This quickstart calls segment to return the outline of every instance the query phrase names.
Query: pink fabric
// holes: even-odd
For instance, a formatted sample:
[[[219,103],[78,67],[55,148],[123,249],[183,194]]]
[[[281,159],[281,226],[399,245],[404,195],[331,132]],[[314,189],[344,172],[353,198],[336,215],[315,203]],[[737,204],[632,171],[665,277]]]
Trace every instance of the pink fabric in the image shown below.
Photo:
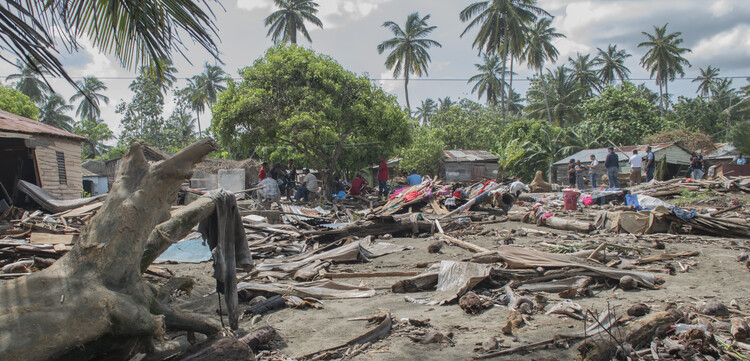
[[[581,198],[581,202],[586,206],[590,206],[594,204],[594,203],[591,197],[587,196]]]

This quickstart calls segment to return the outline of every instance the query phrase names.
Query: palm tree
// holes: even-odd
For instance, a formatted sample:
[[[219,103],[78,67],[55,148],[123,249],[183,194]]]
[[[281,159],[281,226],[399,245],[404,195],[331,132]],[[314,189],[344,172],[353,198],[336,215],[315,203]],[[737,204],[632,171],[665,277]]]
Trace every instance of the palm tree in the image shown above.
[[[705,97],[709,95],[714,87],[718,79],[720,68],[713,68],[710,64],[706,69],[699,68],[701,75],[692,80],[693,83],[698,82],[698,88],[696,93],[700,93],[701,96]]]
[[[571,58],[568,59],[572,67],[571,77],[579,86],[584,92],[584,97],[588,97],[592,96],[594,91],[600,92],[602,88],[595,71],[593,68],[594,64],[593,60],[589,60],[590,54],[582,55],[581,53],[577,53],[577,57],[575,59]]]
[[[548,103],[552,117],[552,123],[563,127],[567,127],[581,120],[582,116],[578,108],[585,90],[580,87],[570,74],[570,69],[563,65],[556,68],[554,72],[549,70],[543,77],[535,79],[527,94],[528,104],[525,110],[530,117],[539,119],[544,117],[543,115]],[[542,99],[547,99],[547,103]]]
[[[187,89],[186,87],[187,99],[190,107],[196,112],[199,136],[202,132],[200,124],[200,114],[204,112],[207,106],[209,107],[216,103],[218,94],[226,89],[224,85],[227,79],[226,73],[218,66],[204,63],[204,72],[189,79]]]
[[[544,63],[548,60],[554,63],[558,57],[559,53],[556,47],[551,42],[556,38],[565,37],[563,34],[557,33],[555,28],[550,27],[552,20],[548,18],[543,18],[535,23],[533,27],[529,29],[527,42],[523,55],[528,66],[538,71],[540,80],[543,75]],[[552,122],[551,114],[545,92],[545,103],[549,122]]]
[[[520,51],[519,43],[525,38],[526,26],[536,21],[538,15],[551,16],[548,12],[541,8],[536,6],[536,0],[487,0],[474,3],[468,6],[460,12],[459,17],[462,22],[469,22],[467,26],[460,36],[462,36],[475,27],[480,27],[472,46],[489,54],[501,54],[502,63],[501,72],[501,103],[505,104],[504,91],[506,63],[509,55],[518,56],[511,51]],[[503,46],[508,43],[511,46]],[[505,114],[505,106],[502,113]]]
[[[520,94],[516,92],[511,90],[511,94],[509,95],[507,100],[508,106],[508,113],[516,115],[521,114],[524,108],[524,104],[525,99],[522,98]]]
[[[45,124],[53,126],[66,131],[72,131],[73,118],[65,114],[67,112],[73,109],[72,105],[68,105],[63,97],[55,93],[52,93],[47,96],[45,101],[40,108],[40,112],[39,121]]]
[[[593,64],[601,67],[597,72],[598,77],[603,84],[610,85],[614,84],[615,78],[619,78],[622,83],[629,78],[630,71],[624,64],[625,59],[633,55],[627,53],[624,49],[618,50],[616,45],[610,44],[605,52],[602,48],[597,48],[598,54],[593,60]]]
[[[16,66],[20,71],[20,73],[11,74],[6,77],[6,81],[12,81],[17,80],[16,89],[30,98],[33,102],[40,103],[43,101],[45,96],[50,89],[48,84],[39,77],[49,76],[51,74],[41,66],[38,61],[33,59],[27,63],[18,60]]]
[[[271,36],[274,43],[281,43],[291,42],[291,44],[297,44],[297,32],[301,32],[304,37],[310,42],[313,42],[305,25],[306,20],[323,29],[322,21],[315,15],[318,11],[317,7],[320,6],[316,2],[309,0],[274,0],[275,4],[279,9],[264,19],[264,26],[270,27],[266,36]]]
[[[683,65],[690,67],[690,63],[682,55],[691,51],[690,49],[678,47],[684,41],[681,37],[681,32],[667,34],[666,30],[668,23],[662,27],[653,26],[656,33],[652,34],[641,32],[646,36],[648,40],[639,44],[638,47],[644,47],[648,48],[647,53],[640,59],[640,64],[650,71],[650,77],[655,78],[656,82],[659,87],[660,95],[660,108],[661,116],[664,116],[665,109],[664,102],[664,93],[668,94],[668,82],[674,80],[677,75],[684,76]]]
[[[437,104],[432,98],[428,98],[422,101],[421,106],[417,107],[415,114],[415,118],[420,121],[421,125],[429,125],[432,115],[436,112],[437,108]]]
[[[77,47],[81,37],[85,36],[98,51],[112,55],[127,69],[137,68],[146,64],[153,64],[160,71],[164,61],[171,59],[171,52],[178,51],[187,57],[184,51],[187,42],[184,34],[208,51],[217,60],[219,52],[213,37],[217,32],[213,13],[206,2],[197,2],[193,0],[166,0],[132,1],[103,0],[99,1],[11,1],[1,7],[0,28],[0,43],[4,44],[0,50],[0,59],[18,58],[28,65],[32,59],[54,76],[61,76],[71,84],[75,84],[66,72],[58,57],[60,48],[71,49]]]
[[[404,77],[405,95],[407,107],[411,112],[408,93],[408,85],[410,73],[418,76],[427,75],[427,64],[432,61],[427,50],[432,46],[441,47],[443,46],[436,41],[423,37],[428,35],[437,28],[434,26],[428,26],[426,21],[430,18],[429,14],[422,18],[416,12],[409,15],[403,29],[393,21],[386,21],[382,26],[387,28],[393,33],[395,37],[387,40],[377,46],[378,53],[381,54],[388,49],[393,49],[386,58],[385,64],[389,69],[393,69],[393,77],[398,78],[403,71]]]
[[[97,77],[84,77],[83,79],[76,82],[78,90],[69,100],[71,103],[81,99],[75,114],[83,119],[99,119],[101,112],[100,107],[101,101],[105,104],[109,104],[109,98],[99,92],[108,89],[106,85],[96,78]]]
[[[444,113],[448,111],[456,103],[448,96],[447,96],[443,98],[438,98],[438,110],[436,110],[440,113]]]
[[[471,77],[468,81],[470,83],[474,82],[476,83],[472,89],[472,93],[478,92],[478,99],[480,99],[484,93],[488,105],[495,106],[498,104],[497,98],[501,90],[501,81],[499,78],[499,74],[501,70],[501,63],[498,56],[485,54],[483,57],[484,64],[474,64],[479,73]]]

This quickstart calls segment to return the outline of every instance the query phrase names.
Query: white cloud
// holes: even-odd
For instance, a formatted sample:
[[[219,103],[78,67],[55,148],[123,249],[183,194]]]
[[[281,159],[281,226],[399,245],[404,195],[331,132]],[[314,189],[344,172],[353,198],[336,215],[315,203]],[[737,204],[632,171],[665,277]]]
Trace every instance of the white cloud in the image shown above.
[[[91,56],[91,60],[81,68],[81,75],[86,76],[109,77],[118,75],[118,71],[120,68],[119,64],[113,65],[112,60],[104,54],[95,49],[92,44],[88,39],[82,39],[79,43],[85,52]]]
[[[709,38],[701,40],[697,45],[693,47],[693,56],[697,59],[703,59],[714,58],[718,56],[725,58],[729,58],[737,56],[741,56],[747,58],[750,54],[750,25],[739,25],[728,31],[719,33]]]
[[[323,23],[325,29],[333,29],[358,20],[368,16],[380,6],[394,0],[318,0],[319,7],[319,11],[317,15]],[[261,10],[269,12],[276,9],[272,0],[237,0],[237,4],[238,8],[249,11]],[[308,27],[308,31],[316,31],[321,29],[313,26],[314,27]]]
[[[252,11],[258,9],[273,9],[273,0],[237,0],[237,7],[245,10]]]
[[[380,87],[385,91],[393,94],[398,95],[396,92],[400,87],[401,82],[393,80],[380,80],[379,83]],[[388,70],[381,73],[379,79],[393,79],[393,73],[389,70]]]
[[[734,6],[733,1],[729,0],[717,0],[711,5],[710,9],[714,16],[721,16],[726,14],[732,11]]]

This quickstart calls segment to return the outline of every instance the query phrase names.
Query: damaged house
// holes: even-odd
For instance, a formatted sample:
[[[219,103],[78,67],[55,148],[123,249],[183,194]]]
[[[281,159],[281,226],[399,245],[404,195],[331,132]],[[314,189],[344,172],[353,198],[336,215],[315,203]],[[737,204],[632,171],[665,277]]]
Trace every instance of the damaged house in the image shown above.
[[[5,192],[0,189],[0,199],[7,197],[13,198],[14,203],[23,199],[22,193],[17,188],[18,181],[23,180],[40,187],[49,194],[63,200],[81,198],[82,188],[81,145],[86,138],[42,123],[38,121],[0,110],[0,170],[0,183]]]
[[[474,181],[485,179],[496,179],[498,175],[499,165],[499,158],[488,151],[482,150],[445,150],[443,156],[443,164],[441,168],[440,177],[444,179],[448,182]]]

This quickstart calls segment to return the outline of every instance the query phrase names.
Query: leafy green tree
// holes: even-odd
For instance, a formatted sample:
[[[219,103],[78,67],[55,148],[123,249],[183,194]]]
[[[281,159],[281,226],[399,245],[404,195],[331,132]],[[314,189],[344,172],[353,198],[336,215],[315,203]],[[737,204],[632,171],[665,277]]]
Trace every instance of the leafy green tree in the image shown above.
[[[543,119],[550,114],[552,120],[552,124],[563,127],[571,126],[582,119],[582,115],[579,109],[579,106],[585,92],[570,75],[570,69],[564,66],[559,66],[554,72],[550,71],[541,78],[536,78],[532,80],[532,84],[527,94],[527,100],[528,104],[525,110],[527,115],[533,119]],[[549,107],[550,113],[545,112]]]
[[[447,149],[478,149],[489,150],[494,149],[496,136],[501,132],[506,123],[498,108],[487,107],[467,99],[461,99],[458,104],[454,105],[444,112],[440,112],[433,118],[431,135],[440,139]]]
[[[599,96],[588,100],[583,104],[582,108],[585,120],[576,126],[574,130],[584,130],[599,134],[618,145],[628,145],[641,144],[646,136],[660,132],[664,129],[665,123],[659,115],[656,107],[638,95],[636,88],[632,83],[627,82],[618,88],[609,86],[605,88]]]
[[[101,116],[100,103],[109,104],[109,98],[100,92],[105,91],[108,89],[106,85],[94,76],[85,78],[76,82],[78,90],[70,99],[71,104],[79,99],[80,101],[75,114],[83,119],[97,119]]]
[[[338,167],[338,161],[344,157],[350,161],[346,166],[356,169],[373,163],[374,158],[366,159],[357,157],[360,149],[387,155],[411,141],[411,127],[406,115],[399,107],[396,99],[371,83],[370,79],[355,75],[327,56],[317,54],[310,50],[294,46],[277,46],[270,49],[251,66],[241,70],[242,82],[228,81],[227,90],[220,94],[218,102],[214,105],[212,129],[224,146],[237,148],[247,152],[255,146],[289,147],[304,155],[311,164],[323,171],[326,179]],[[279,86],[279,79],[285,79],[284,86]]]
[[[570,77],[577,83],[579,88],[583,90],[583,95],[587,98],[592,96],[594,91],[599,92],[602,88],[598,77],[595,70],[593,69],[595,62],[591,60],[589,54],[584,55],[578,52],[575,59],[569,57],[569,62],[571,66]]]
[[[563,146],[565,138],[565,133],[562,129],[542,120],[519,120],[506,126],[496,139],[495,153],[499,155],[507,176],[514,176],[519,177],[528,182],[533,178],[537,170],[541,170],[544,174],[548,173],[550,161],[560,154],[560,150]]]
[[[313,42],[305,25],[305,20],[323,29],[322,21],[316,15],[318,12],[318,3],[310,0],[274,0],[275,4],[279,9],[264,19],[264,25],[269,28],[267,36],[271,36],[274,43],[286,43],[297,44],[297,32],[299,32],[311,43]]]
[[[122,129],[119,139],[120,144],[128,144],[131,139],[142,140],[157,147],[164,147],[167,143],[167,134],[164,129],[164,120],[162,115],[164,103],[164,96],[162,92],[162,81],[156,77],[152,77],[146,67],[142,67],[137,78],[129,85],[129,89],[134,93],[132,100],[128,103],[122,102],[116,106],[116,113],[123,116],[120,122]]]
[[[448,111],[451,107],[455,105],[455,102],[448,96],[447,96],[443,98],[438,98],[438,113],[442,113]]]
[[[34,60],[27,62],[23,62],[19,60],[16,64],[16,66],[21,72],[11,74],[6,77],[6,81],[15,81],[15,88],[19,91],[27,96],[33,101],[40,104],[44,101],[45,96],[50,90],[49,86],[42,78],[45,76],[49,76],[50,74],[38,61]]]
[[[698,83],[698,87],[695,93],[699,93],[701,96],[705,97],[709,95],[714,87],[718,79],[720,68],[713,68],[710,64],[706,69],[699,68],[701,75],[692,80],[693,83]]]
[[[73,133],[86,137],[87,141],[82,144],[82,159],[92,159],[96,157],[100,157],[108,150],[104,143],[106,141],[114,137],[113,133],[102,119],[83,118],[73,126]]]
[[[398,167],[407,171],[415,171],[420,174],[433,175],[438,174],[442,161],[445,146],[440,139],[434,136],[429,128],[425,127],[420,127],[414,132],[412,145],[402,150],[399,155],[402,159]]]
[[[750,154],[750,120],[745,120],[737,125],[732,131],[730,139],[732,143],[738,150],[744,154]]]
[[[194,130],[196,121],[187,107],[183,106],[178,106],[167,120],[165,125],[165,129],[169,135],[167,142],[168,143],[167,148],[168,151],[178,151],[198,139]]]
[[[430,121],[437,110],[437,104],[432,98],[428,98],[423,100],[420,106],[416,110],[415,114],[415,118],[420,121],[421,125],[429,125]]]
[[[633,56],[622,49],[618,50],[616,45],[610,44],[605,52],[602,48],[597,48],[598,52],[597,56],[593,60],[593,64],[600,67],[597,72],[597,76],[604,85],[612,85],[617,77],[622,82],[626,82],[629,78],[630,71],[624,63],[627,58]]]
[[[483,57],[484,64],[474,64],[479,73],[471,77],[468,81],[470,83],[476,83],[472,89],[472,93],[478,93],[478,99],[480,99],[484,93],[488,105],[495,106],[498,104],[498,95],[500,94],[501,88],[499,76],[501,69],[500,58],[496,55],[489,55],[485,54]]]
[[[0,56],[4,59],[21,59],[28,65],[33,60],[39,65],[38,69],[44,69],[54,76],[61,76],[74,85],[58,58],[60,49],[75,49],[81,38],[89,39],[95,48],[104,53],[113,55],[124,67],[131,68],[153,63],[158,75],[162,74],[163,63],[171,59],[172,51],[185,51],[188,37],[217,59],[219,52],[213,38],[217,30],[213,21],[213,13],[208,7],[209,1],[175,0],[124,1],[103,0],[99,1],[11,1],[2,7],[0,41],[3,45]]]
[[[689,98],[680,96],[674,105],[672,111],[667,114],[666,119],[671,122],[691,131],[704,133],[709,135],[716,140],[723,139],[724,133],[724,118],[722,111],[717,103],[700,97],[696,98]]]
[[[650,77],[655,78],[660,92],[660,113],[663,117],[665,112],[664,92],[668,98],[668,83],[675,79],[676,75],[682,77],[685,75],[683,66],[690,67],[690,63],[682,55],[692,51],[687,48],[681,48],[680,45],[684,41],[681,37],[681,32],[669,33],[668,35],[666,30],[668,23],[661,27],[654,26],[654,34],[643,32],[643,34],[648,40],[639,44],[638,47],[644,47],[648,49],[644,56],[640,60],[641,65],[650,71]]]
[[[67,115],[67,111],[72,111],[73,107],[67,104],[65,99],[61,96],[55,93],[53,93],[45,97],[45,101],[40,108],[39,121],[45,124],[53,126],[66,131],[72,131],[73,118]]]
[[[538,71],[540,80],[543,76],[544,63],[548,61],[555,62],[559,54],[558,50],[552,43],[554,39],[558,38],[565,37],[563,34],[557,33],[555,28],[550,26],[552,20],[548,18],[543,18],[535,23],[533,27],[529,29],[526,45],[523,55],[529,67]],[[548,120],[551,124],[552,118],[548,101],[544,92],[545,108],[547,112]]]
[[[18,115],[32,119],[37,120],[39,115],[39,110],[37,106],[28,96],[17,90],[9,87],[0,85],[0,109]]]
[[[520,115],[525,107],[524,103],[525,99],[522,98],[520,94],[514,91],[511,91],[511,95],[509,96],[507,101],[508,105],[508,110],[509,114],[514,115]]]
[[[404,85],[407,108],[411,111],[408,92],[408,85],[410,73],[418,76],[427,75],[427,66],[431,59],[428,50],[431,46],[439,47],[443,47],[439,42],[425,38],[436,29],[436,26],[428,26],[426,21],[430,18],[429,14],[422,18],[416,12],[409,15],[404,28],[392,21],[386,21],[382,26],[387,28],[393,33],[394,37],[383,42],[377,46],[378,53],[380,54],[389,49],[393,49],[388,55],[385,62],[386,67],[393,70],[393,77],[398,78],[403,72],[404,78]]]
[[[548,12],[536,5],[536,0],[486,0],[473,3],[462,10],[459,15],[461,22],[468,22],[467,26],[460,36],[462,36],[477,26],[479,29],[472,46],[489,54],[500,54],[502,60],[501,73],[501,104],[503,104],[504,116],[506,107],[504,87],[505,83],[506,67],[508,56],[518,58],[523,47],[518,45],[523,43],[526,36],[526,27],[536,21],[538,16],[551,16]],[[511,50],[519,52],[511,55]]]

